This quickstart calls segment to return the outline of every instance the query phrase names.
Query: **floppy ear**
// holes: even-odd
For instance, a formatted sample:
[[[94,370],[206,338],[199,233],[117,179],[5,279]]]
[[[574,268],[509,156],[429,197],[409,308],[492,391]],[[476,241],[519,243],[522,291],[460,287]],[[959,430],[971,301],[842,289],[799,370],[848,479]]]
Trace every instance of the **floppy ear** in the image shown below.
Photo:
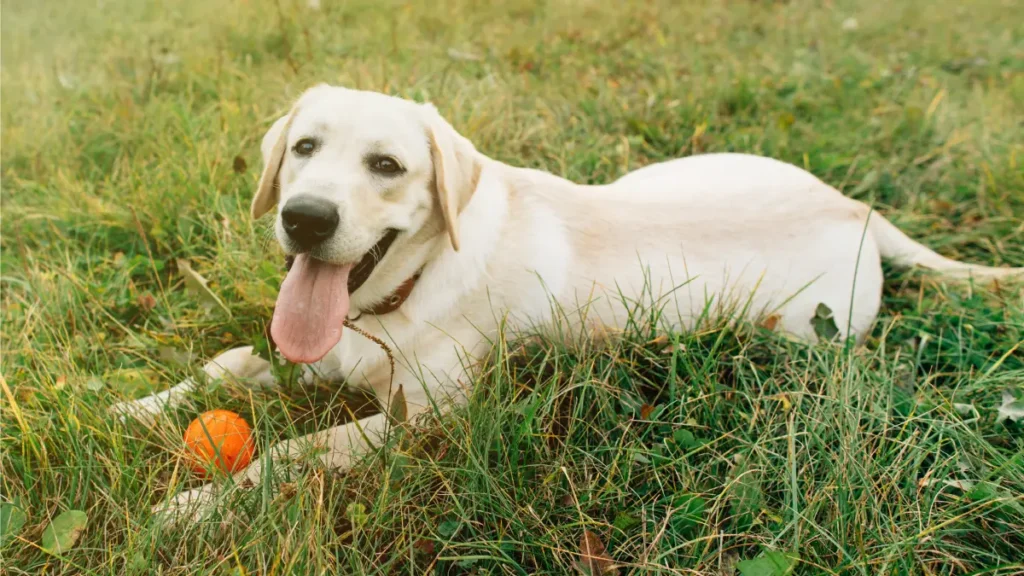
[[[288,114],[278,119],[267,132],[262,141],[261,148],[264,164],[264,168],[255,194],[251,206],[251,215],[253,219],[258,219],[277,204],[279,197],[279,172],[286,150],[288,133],[294,114],[294,110]]]
[[[433,105],[426,104],[427,113],[427,132],[432,158],[436,190],[442,213],[450,240],[456,252],[460,248],[458,218],[459,214],[468,203],[476,187],[482,167],[478,154],[471,142],[456,132],[452,126],[442,118]]]

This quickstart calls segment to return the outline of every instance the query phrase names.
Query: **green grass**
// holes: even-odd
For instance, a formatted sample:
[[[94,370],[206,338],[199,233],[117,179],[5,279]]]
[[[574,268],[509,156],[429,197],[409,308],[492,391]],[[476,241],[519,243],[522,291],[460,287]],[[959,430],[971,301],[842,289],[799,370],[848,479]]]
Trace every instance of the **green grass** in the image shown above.
[[[114,423],[105,411],[113,402],[168,387],[222,349],[261,338],[284,269],[281,254],[246,213],[259,169],[258,141],[268,126],[306,86],[322,81],[430,100],[491,158],[601,183],[647,163],[703,151],[749,151],[792,161],[878,208],[908,232],[949,257],[1024,267],[1024,42],[1010,1],[738,2],[508,2],[503,5],[455,0],[414,3],[327,0],[317,14],[295,0],[185,0],[177,3],[2,0],[2,40],[2,500],[19,502],[28,519],[18,533],[2,535],[2,571],[11,574],[569,574],[576,570],[584,529],[598,535],[623,574],[735,573],[736,562],[770,551],[797,552],[799,574],[1009,574],[1024,571],[1024,440],[1019,423],[995,421],[1001,394],[1024,383],[1024,301],[1013,286],[944,286],[918,273],[891,271],[877,328],[863,350],[793,344],[756,327],[713,324],[666,341],[641,322],[610,350],[568,350],[534,339],[498,343],[468,407],[422,427],[345,475],[305,467],[278,497],[256,492],[224,507],[235,517],[160,531],[149,506],[198,482],[180,466],[180,433],[201,408],[234,408],[255,424],[262,445],[338,421],[344,414],[335,387],[250,392],[236,383],[215,384],[155,428]],[[40,550],[41,535],[53,517],[72,508],[88,513],[88,524],[74,548],[56,556]],[[231,310],[207,310],[176,274],[176,258],[188,259]],[[972,404],[978,413],[961,415],[953,404]],[[972,481],[966,491],[943,481]]]

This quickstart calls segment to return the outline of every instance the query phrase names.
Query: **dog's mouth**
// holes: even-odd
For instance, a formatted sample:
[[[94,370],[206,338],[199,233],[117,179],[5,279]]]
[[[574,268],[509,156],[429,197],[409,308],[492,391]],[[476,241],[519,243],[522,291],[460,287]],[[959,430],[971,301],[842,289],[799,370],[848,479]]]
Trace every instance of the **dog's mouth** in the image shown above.
[[[397,237],[398,230],[391,229],[355,264],[335,264],[316,259],[307,253],[287,258],[288,272],[279,292],[271,325],[271,336],[277,348],[289,361],[297,363],[311,363],[321,360],[341,339],[344,323],[350,309],[350,295],[365,283]]]

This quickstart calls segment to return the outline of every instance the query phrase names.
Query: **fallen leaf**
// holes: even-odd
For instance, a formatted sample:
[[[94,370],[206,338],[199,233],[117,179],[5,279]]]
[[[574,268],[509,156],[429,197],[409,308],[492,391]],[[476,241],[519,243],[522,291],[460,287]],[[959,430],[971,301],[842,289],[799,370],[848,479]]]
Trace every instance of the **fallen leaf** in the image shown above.
[[[616,516],[613,522],[614,527],[624,533],[641,523],[640,519],[628,513],[619,511]]]
[[[654,409],[654,406],[647,404],[643,404],[640,409],[640,418],[644,420],[650,419],[649,418]]]
[[[393,396],[390,403],[388,413],[394,425],[404,423],[407,419],[407,406],[402,385],[398,385],[400,386]]]
[[[420,538],[412,545],[416,550],[426,555],[431,556],[436,553],[436,548],[435,543],[431,540],[427,538]]]
[[[179,273],[185,280],[186,288],[198,295],[207,309],[211,308],[213,305],[217,305],[231,316],[230,310],[218,296],[209,288],[207,280],[201,275],[193,269],[188,261],[183,259],[176,259]]]
[[[14,503],[5,502],[0,504],[0,546],[6,545],[10,541],[14,539],[20,532],[27,520],[27,516],[22,507]]]
[[[245,172],[247,168],[247,164],[245,160],[242,156],[236,156],[233,161],[232,167],[235,173],[241,174]]]
[[[700,445],[693,433],[688,430],[680,428],[673,433],[672,439],[677,445],[687,450],[695,448]]]
[[[365,505],[358,503],[349,503],[346,508],[346,516],[352,524],[353,530],[354,532],[366,524],[368,517]]]
[[[438,532],[441,537],[447,539],[452,537],[458,529],[460,525],[459,522],[452,520],[445,520],[438,525]]]
[[[784,576],[790,574],[795,566],[799,557],[794,554],[789,554],[781,552],[773,551],[754,559],[742,561],[736,564],[736,566],[742,576]]]
[[[617,574],[618,570],[613,561],[607,553],[605,545],[597,535],[586,529],[580,541],[581,561],[576,565],[583,573],[592,576],[597,576],[607,574]]]
[[[88,517],[85,512],[78,510],[68,510],[55,517],[44,531],[42,535],[42,549],[52,554],[60,554],[68,550],[75,544],[87,525]]]
[[[816,309],[815,314],[810,321],[816,334],[820,340],[831,341],[840,333],[832,316],[832,311],[828,306],[823,303],[819,303]]]
[[[151,311],[156,305],[156,301],[155,297],[151,294],[147,292],[138,296],[137,300],[139,307],[143,310],[147,312]]]
[[[680,493],[672,496],[672,505],[675,510],[672,517],[672,527],[676,530],[681,532],[695,527],[701,523],[706,509],[706,501],[702,498],[694,494],[688,493]]]
[[[762,327],[770,331],[774,331],[778,323],[781,318],[781,316],[777,314],[772,314],[767,317],[761,322],[761,327]]]
[[[1002,396],[1002,403],[998,410],[996,423],[1000,423],[1007,419],[1013,422],[1017,422],[1024,418],[1024,400],[1018,400],[1008,391],[1003,391]]]

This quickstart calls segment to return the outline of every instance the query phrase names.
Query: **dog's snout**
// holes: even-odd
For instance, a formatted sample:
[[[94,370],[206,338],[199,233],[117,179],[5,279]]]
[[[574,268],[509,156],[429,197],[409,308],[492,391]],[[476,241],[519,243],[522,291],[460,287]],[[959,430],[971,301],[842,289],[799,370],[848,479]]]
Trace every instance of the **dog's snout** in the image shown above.
[[[329,238],[337,229],[339,222],[338,210],[335,204],[327,200],[311,196],[298,196],[288,201],[283,208],[281,213],[282,223],[285,231],[291,239],[304,248],[311,248]]]

